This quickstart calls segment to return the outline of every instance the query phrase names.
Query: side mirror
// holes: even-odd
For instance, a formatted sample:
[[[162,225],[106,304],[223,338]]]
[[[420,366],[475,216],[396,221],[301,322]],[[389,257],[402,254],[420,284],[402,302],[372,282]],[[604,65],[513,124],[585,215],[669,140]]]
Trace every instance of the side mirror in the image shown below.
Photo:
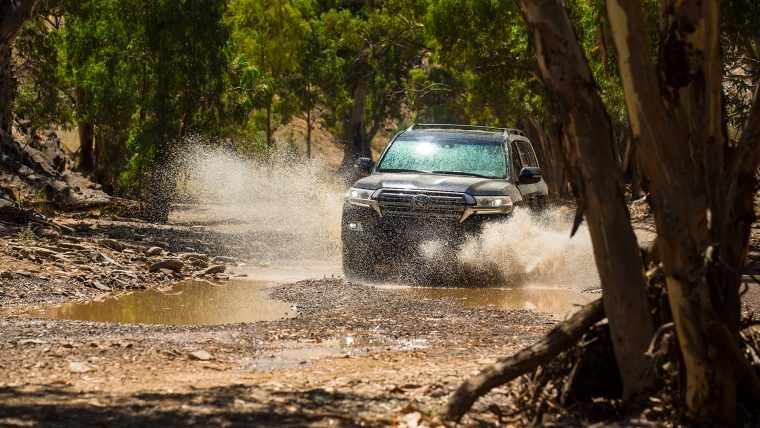
[[[521,169],[517,181],[520,184],[533,184],[539,182],[542,178],[542,173],[540,168],[536,167],[526,167]]]
[[[367,176],[371,174],[373,169],[374,169],[375,163],[371,158],[365,157],[361,157],[356,160],[354,164],[354,168],[359,175],[363,177]]]

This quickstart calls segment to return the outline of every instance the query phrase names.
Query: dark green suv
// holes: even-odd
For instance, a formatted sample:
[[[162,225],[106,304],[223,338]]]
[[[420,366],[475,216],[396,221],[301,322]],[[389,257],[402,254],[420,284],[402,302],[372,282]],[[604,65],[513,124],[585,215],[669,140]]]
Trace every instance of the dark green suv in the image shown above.
[[[455,250],[468,234],[478,233],[486,222],[502,219],[511,214],[515,206],[524,205],[539,209],[546,203],[547,189],[530,142],[521,130],[457,125],[416,124],[394,137],[376,164],[368,157],[356,160],[355,169],[363,177],[354,183],[345,197],[342,220],[343,262],[344,273],[350,278],[373,278],[376,266],[417,260],[420,246],[425,241],[436,240]]]

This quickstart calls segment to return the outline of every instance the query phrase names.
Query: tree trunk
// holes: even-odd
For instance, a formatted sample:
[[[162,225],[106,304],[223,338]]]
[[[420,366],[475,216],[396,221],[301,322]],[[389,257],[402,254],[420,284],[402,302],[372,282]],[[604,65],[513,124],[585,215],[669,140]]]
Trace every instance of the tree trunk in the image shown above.
[[[517,0],[534,39],[541,74],[560,118],[565,136],[561,143],[570,178],[581,211],[587,220],[603,291],[603,305],[608,317],[614,350],[624,387],[624,398],[630,399],[638,395],[651,385],[647,362],[644,356],[654,332],[654,328],[646,295],[646,283],[638,246],[631,224],[624,198],[623,186],[613,145],[614,139],[610,121],[565,9],[559,0]]]
[[[78,129],[80,145],[80,152],[81,156],[80,161],[80,168],[83,173],[88,174],[93,171],[94,163],[93,153],[94,135],[94,126],[91,122],[81,121],[78,124]]]
[[[0,130],[11,134],[12,124],[12,118],[13,104],[15,96],[16,85],[11,58],[11,49],[8,48],[4,50],[0,50]]]
[[[13,42],[20,31],[24,22],[30,17],[38,0],[0,0],[0,130],[10,133],[12,124],[12,108],[15,97],[15,79],[11,59],[11,49]]]
[[[94,164],[93,155],[94,133],[94,124],[91,122],[80,117],[77,124],[80,144],[80,168],[82,172],[87,174],[93,171]],[[81,117],[82,112],[86,110],[85,106],[87,99],[85,92],[80,88],[75,88],[75,95],[76,107]]]
[[[306,151],[307,159],[311,159],[311,149],[312,127],[312,109],[309,105],[306,112],[306,127],[307,125],[306,134]]]
[[[357,78],[353,88],[353,104],[343,128],[344,156],[338,172],[344,175],[350,172],[353,165],[356,159],[364,155],[371,155],[371,153],[365,153],[364,130],[364,123],[365,105],[367,94],[367,83],[364,75]]]
[[[272,138],[272,107],[271,102],[266,105],[266,145],[268,157],[271,153],[273,143]]]
[[[716,332],[727,331],[734,342],[738,340],[739,302],[739,276],[746,254],[749,226],[754,216],[751,201],[756,188],[755,173],[759,162],[757,133],[734,149],[728,147],[723,133],[722,72],[719,48],[719,3],[715,1],[663,1],[661,8],[661,29],[658,69],[653,62],[641,3],[628,0],[607,0],[607,11],[616,48],[625,98],[635,138],[640,142],[639,157],[644,174],[649,181],[650,194],[658,235],[657,245],[666,281],[670,306],[685,367],[687,409],[692,419],[712,423],[732,423],[736,416],[737,385],[747,380],[736,374],[743,369],[729,348],[716,339]],[[755,98],[748,129],[751,135],[753,120],[760,120]]]

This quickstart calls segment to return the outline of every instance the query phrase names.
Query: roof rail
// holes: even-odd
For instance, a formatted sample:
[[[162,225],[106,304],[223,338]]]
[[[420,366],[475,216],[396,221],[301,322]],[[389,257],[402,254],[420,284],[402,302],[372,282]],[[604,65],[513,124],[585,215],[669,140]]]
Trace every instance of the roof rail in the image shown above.
[[[454,124],[413,124],[407,130],[411,130],[442,129],[447,130],[469,130],[502,133],[506,136],[513,134],[523,136],[525,136],[524,132],[518,129],[510,128],[504,128],[485,126],[466,125]]]

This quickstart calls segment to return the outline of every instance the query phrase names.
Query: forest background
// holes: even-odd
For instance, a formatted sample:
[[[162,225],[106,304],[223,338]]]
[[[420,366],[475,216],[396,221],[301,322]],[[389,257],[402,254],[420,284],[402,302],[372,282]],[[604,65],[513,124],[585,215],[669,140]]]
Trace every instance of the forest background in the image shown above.
[[[343,151],[339,171],[346,172],[357,157],[373,155],[373,145],[382,146],[392,134],[415,122],[476,124],[525,129],[534,142],[554,196],[563,196],[566,180],[563,163],[553,141],[563,135],[540,78],[531,36],[517,6],[511,2],[480,0],[311,1],[305,0],[49,0],[40,2],[8,54],[15,88],[11,109],[27,130],[61,129],[77,131],[79,167],[111,192],[139,198],[150,192],[153,172],[161,169],[189,138],[230,146],[252,157],[265,158],[284,151],[306,159],[314,154],[316,128]],[[636,160],[604,2],[599,0],[566,1],[572,21],[611,118],[618,159],[625,171],[634,198],[646,184]],[[753,83],[760,77],[760,7],[749,0],[721,1],[724,89],[729,139],[738,137],[748,113]],[[650,0],[644,2],[651,43],[658,44],[658,3]],[[277,132],[297,122],[302,132]]]

